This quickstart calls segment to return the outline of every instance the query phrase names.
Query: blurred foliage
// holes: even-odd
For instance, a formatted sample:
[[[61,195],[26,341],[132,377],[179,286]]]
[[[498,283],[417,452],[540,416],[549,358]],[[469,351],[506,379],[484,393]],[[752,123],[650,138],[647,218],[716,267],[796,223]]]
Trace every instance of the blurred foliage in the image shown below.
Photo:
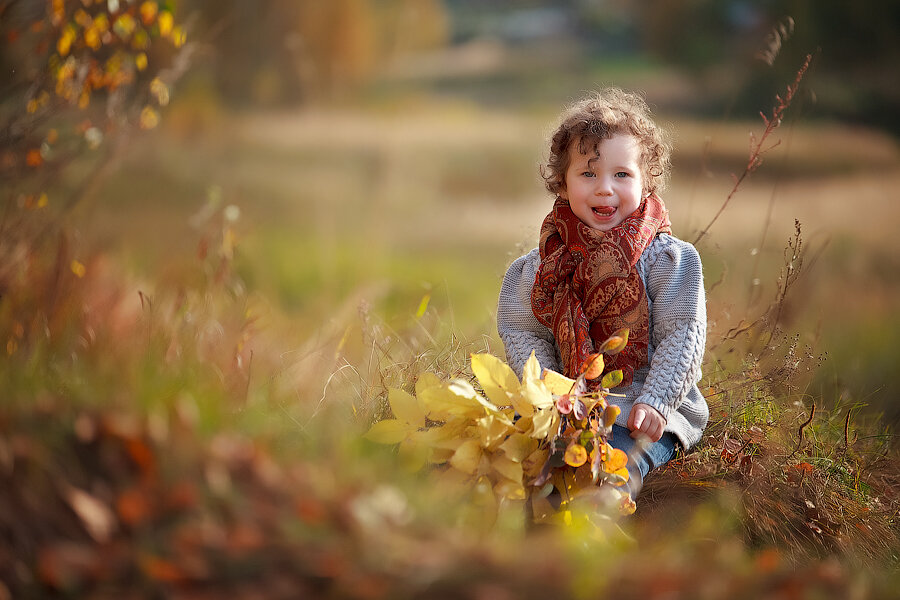
[[[517,52],[527,52],[530,44],[549,54],[555,46],[576,46],[579,51],[560,60],[557,69],[576,70],[582,79],[590,76],[574,63],[587,61],[607,65],[627,57],[647,56],[690,76],[697,88],[690,98],[678,99],[677,109],[720,116],[724,105],[730,116],[756,116],[791,77],[807,53],[816,55],[812,76],[812,94],[807,93],[805,114],[878,126],[897,134],[900,130],[897,108],[900,104],[900,86],[892,68],[900,59],[900,38],[895,34],[900,24],[900,4],[869,0],[854,2],[799,0],[780,2],[769,0],[653,0],[642,2],[568,0],[564,2],[533,0],[515,4],[469,0],[446,0],[454,22],[454,39],[461,42],[480,37],[498,39],[514,46]]]
[[[241,104],[252,103],[264,105],[302,101],[326,101],[345,97],[369,81],[379,71],[398,57],[428,50],[443,44],[447,38],[449,22],[440,0],[337,0],[326,2],[315,0],[261,0],[250,3],[243,0],[185,0],[185,13],[193,11],[197,18],[196,35],[208,44],[205,59],[199,67],[212,69],[217,88],[226,100]]]
[[[652,53],[695,74],[706,82],[711,92],[726,92],[738,114],[752,114],[765,108],[772,93],[778,90],[780,81],[788,80],[806,53],[816,54],[813,90],[808,109],[812,114],[881,126],[895,133],[900,132],[896,109],[900,104],[900,84],[889,72],[900,57],[900,41],[895,33],[900,21],[900,7],[896,4],[868,0],[856,3],[795,1],[779,2],[738,0],[729,2],[704,1],[676,3],[664,1],[641,3],[639,13],[645,46]],[[691,35],[682,35],[683,29],[671,23],[680,23],[690,28]],[[723,81],[729,83],[729,89],[720,89]],[[789,21],[790,27],[779,27]]]
[[[0,62],[9,74],[0,90],[0,178],[3,182],[0,200],[4,206],[0,243],[14,260],[3,264],[0,271],[16,271],[23,250],[43,235],[32,227],[41,217],[32,217],[31,211],[50,210],[59,218],[54,224],[44,220],[43,228],[59,227],[64,216],[87,195],[103,173],[108,173],[115,164],[115,155],[132,131],[154,129],[160,120],[160,111],[170,103],[170,89],[187,69],[190,46],[186,44],[186,31],[174,17],[175,2],[142,1],[125,3],[60,0],[33,2],[10,0],[0,4],[0,34],[4,40]],[[59,184],[70,174],[67,168],[78,161],[89,174],[62,192]]]

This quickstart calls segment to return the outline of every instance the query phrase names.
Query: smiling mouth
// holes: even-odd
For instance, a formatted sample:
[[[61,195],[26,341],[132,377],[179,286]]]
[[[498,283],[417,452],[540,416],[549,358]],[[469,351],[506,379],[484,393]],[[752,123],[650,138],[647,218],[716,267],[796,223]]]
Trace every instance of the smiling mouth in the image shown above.
[[[607,206],[601,206],[592,208],[592,212],[599,217],[604,218],[611,217],[615,213],[616,209],[615,207]]]

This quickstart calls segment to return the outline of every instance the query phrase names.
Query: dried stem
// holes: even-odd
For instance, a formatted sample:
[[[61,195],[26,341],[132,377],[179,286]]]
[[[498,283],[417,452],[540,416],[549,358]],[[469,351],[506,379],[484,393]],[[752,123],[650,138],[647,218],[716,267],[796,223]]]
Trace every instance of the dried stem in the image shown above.
[[[815,402],[811,407],[810,415],[806,421],[799,427],[798,434],[798,441],[797,446],[794,452],[795,453],[800,450],[802,444],[804,431],[810,424],[815,416],[816,408]]]
[[[744,180],[761,165],[763,155],[780,143],[777,141],[767,147],[765,145],[770,135],[781,125],[784,114],[796,95],[799,85],[811,62],[813,56],[808,54],[796,75],[794,82],[788,86],[784,97],[776,94],[776,104],[772,111],[771,117],[767,117],[764,113],[759,112],[766,127],[758,139],[751,132],[750,143],[750,150],[747,163],[742,173],[738,176],[733,175],[734,185],[722,205],[709,223],[699,233],[692,243],[696,245],[709,231],[712,226],[718,219],[737,192]]]

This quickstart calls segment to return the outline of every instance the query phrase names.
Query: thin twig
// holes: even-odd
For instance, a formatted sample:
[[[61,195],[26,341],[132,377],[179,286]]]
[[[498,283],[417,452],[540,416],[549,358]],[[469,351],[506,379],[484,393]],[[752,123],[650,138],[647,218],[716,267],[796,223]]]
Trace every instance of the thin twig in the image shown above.
[[[816,410],[816,406],[813,402],[811,409],[809,417],[800,427],[798,431],[798,443],[796,448],[794,452],[795,454],[800,449],[803,439],[803,434],[805,429],[812,421],[814,417]]]
[[[811,53],[806,58],[798,71],[794,82],[788,86],[785,96],[776,95],[776,104],[772,111],[771,117],[767,117],[764,113],[760,113],[766,128],[758,139],[751,133],[750,150],[747,163],[740,176],[733,176],[735,183],[725,200],[712,219],[698,234],[692,243],[695,245],[707,234],[712,226],[724,211],[746,178],[759,167],[762,162],[762,155],[778,145],[779,141],[765,148],[768,137],[781,125],[784,114],[791,103],[798,89],[799,85],[811,62],[812,57]]]

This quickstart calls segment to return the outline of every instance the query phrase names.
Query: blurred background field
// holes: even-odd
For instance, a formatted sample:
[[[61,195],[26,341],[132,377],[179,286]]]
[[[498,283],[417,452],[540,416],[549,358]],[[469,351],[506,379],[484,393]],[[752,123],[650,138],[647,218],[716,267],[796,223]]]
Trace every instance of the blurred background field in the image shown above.
[[[807,254],[804,275],[788,298],[782,326],[827,359],[816,372],[811,393],[864,402],[896,421],[898,386],[891,375],[898,361],[898,260],[895,196],[900,170],[895,122],[897,88],[886,70],[899,45],[893,34],[876,28],[864,39],[853,23],[875,21],[875,3],[865,4],[835,27],[828,8],[797,4],[778,14],[770,8],[739,2],[643,9],[615,3],[526,4],[518,7],[466,2],[394,2],[383,7],[348,1],[329,8],[273,2],[251,14],[238,2],[209,8],[200,1],[179,7],[186,15],[195,14],[197,50],[191,70],[175,92],[160,127],[133,140],[79,211],[81,239],[127,257],[138,272],[152,272],[190,256],[198,239],[190,224],[212,202],[239,207],[237,271],[250,288],[262,292],[291,326],[297,341],[320,332],[323,321],[357,318],[354,305],[364,299],[389,320],[411,318],[427,294],[429,315],[466,339],[480,338],[493,352],[502,352],[494,330],[493,311],[500,278],[512,258],[535,245],[538,226],[550,203],[538,175],[548,132],[561,108],[587,91],[614,84],[644,93],[675,144],[675,171],[666,197],[678,235],[692,241],[724,200],[747,160],[749,134],[763,130],[757,111],[768,112],[809,51],[816,55],[797,99],[773,139],[779,141],[700,245],[710,289],[711,339],[753,318],[773,298],[785,244],[800,220]],[[797,20],[770,66],[756,55],[772,45],[771,28],[790,14]],[[664,20],[707,25],[688,40],[677,37]]]
[[[898,7],[871,0],[854,3],[718,1],[687,2],[406,0],[260,1],[184,0],[157,4],[174,12],[186,31],[183,71],[155,127],[113,135],[43,173],[27,169],[3,148],[3,232],[13,241],[15,222],[38,226],[35,239],[82,281],[67,306],[55,284],[1,306],[10,361],[1,378],[18,408],[34,401],[36,416],[0,416],[0,425],[20,424],[25,434],[64,445],[72,428],[79,444],[105,430],[131,444],[136,430],[96,416],[89,408],[140,404],[146,444],[186,463],[205,453],[180,434],[185,422],[211,438],[212,466],[194,474],[210,497],[229,497],[221,468],[240,486],[246,463],[269,492],[310,495],[313,504],[290,505],[328,547],[327,557],[353,562],[380,529],[345,532],[345,507],[362,498],[395,530],[394,551],[402,555],[416,534],[398,533],[410,512],[443,534],[453,529],[452,501],[399,475],[387,482],[408,494],[381,498],[378,478],[397,468],[392,457],[357,439],[373,419],[387,415],[386,387],[411,385],[420,372],[463,375],[467,353],[486,350],[503,357],[493,317],[501,279],[510,261],[536,245],[539,224],[552,204],[538,173],[559,110],[585,92],[611,85],[642,92],[674,143],[674,175],[664,196],[678,236],[692,242],[718,211],[748,160],[749,142],[809,53],[813,62],[759,166],[698,245],[704,264],[710,323],[704,390],[721,397],[702,459],[714,460],[731,431],[757,425],[794,433],[812,405],[835,411],[808,436],[825,445],[804,459],[870,504],[846,506],[847,529],[879,552],[885,544],[884,574],[896,572],[896,512],[873,530],[864,511],[891,511],[895,496],[873,505],[856,472],[821,465],[845,464],[841,416],[850,407],[856,423],[876,422],[861,444],[894,439],[884,431],[899,424],[900,248],[896,199],[900,176],[900,87],[893,68],[900,56]],[[688,536],[652,551],[673,573],[704,564],[711,538],[763,548],[780,534],[767,528],[782,506],[736,509],[728,490],[696,514],[678,512],[670,529],[689,521]],[[44,14],[43,2],[0,2],[4,114],[20,111],[30,90],[27,51],[10,31]],[[742,559],[737,549],[717,556],[723,571],[826,582],[823,593],[839,597],[855,580],[830,562],[788,574],[790,560],[807,554],[786,544],[777,557]],[[718,389],[731,378],[758,376],[756,358],[774,355],[776,365],[762,368],[788,409],[764,413],[770,398],[752,386],[736,400]],[[762,337],[747,327],[768,311],[781,289],[796,221],[802,225],[803,266]],[[449,571],[484,540],[460,533],[453,543],[431,540],[418,547]],[[72,331],[20,353],[40,325],[19,318],[33,309],[72,320]],[[60,111],[55,126],[111,120],[101,99],[80,110]],[[3,286],[53,261],[31,258],[0,267]],[[261,501],[245,518],[261,528],[286,522]],[[337,566],[304,556],[315,582],[331,577]],[[508,547],[486,563],[527,570]],[[41,185],[50,199],[32,221],[32,192]],[[0,467],[24,447],[0,438]],[[828,554],[845,543],[830,532],[815,548]],[[99,498],[115,497],[116,482],[92,488],[82,484]],[[828,527],[800,503],[801,524]],[[138,525],[157,517],[122,509],[116,505]],[[577,549],[571,567],[591,563],[589,552]],[[789,455],[794,439],[779,439],[773,451]],[[47,414],[56,415],[55,435],[46,436]],[[334,597],[368,597],[353,590],[332,591]],[[238,535],[235,544],[271,548]],[[284,469],[269,468],[269,452]],[[792,479],[778,470],[778,486]]]

